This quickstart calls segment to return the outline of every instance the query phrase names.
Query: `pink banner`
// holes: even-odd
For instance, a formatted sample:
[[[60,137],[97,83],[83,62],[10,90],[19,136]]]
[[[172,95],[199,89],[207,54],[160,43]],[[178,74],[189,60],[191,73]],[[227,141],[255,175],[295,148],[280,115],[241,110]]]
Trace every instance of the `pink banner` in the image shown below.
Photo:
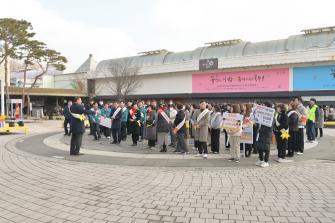
[[[280,68],[278,69],[259,70],[249,71],[226,72],[212,73],[204,73],[192,74],[192,93],[218,93],[241,92],[262,92],[285,91],[289,91],[289,68]]]

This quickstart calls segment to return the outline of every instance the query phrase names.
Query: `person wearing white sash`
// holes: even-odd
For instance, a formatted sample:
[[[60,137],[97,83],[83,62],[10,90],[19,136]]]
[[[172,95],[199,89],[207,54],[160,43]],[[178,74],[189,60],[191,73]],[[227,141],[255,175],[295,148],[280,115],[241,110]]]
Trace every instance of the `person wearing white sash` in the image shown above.
[[[121,100],[120,105],[122,114],[121,117],[121,137],[122,141],[125,141],[127,138],[127,126],[129,111],[127,107],[126,107],[124,102],[122,101]]]
[[[114,103],[113,104],[113,108],[114,108],[112,112],[111,113],[112,126],[111,127],[112,131],[112,135],[113,141],[110,143],[113,144],[120,144],[121,140],[121,122],[122,112],[122,108],[120,107],[119,106],[117,102],[116,102]]]
[[[198,116],[200,112],[199,105],[195,104],[193,104],[192,107],[192,111],[190,120],[192,132],[192,134],[191,134],[194,139],[194,145],[193,149],[196,150],[198,150],[199,146],[199,136],[198,131],[196,131],[195,125],[196,121],[196,117]]]
[[[177,110],[175,109],[175,105],[171,104],[169,104],[169,108],[167,112],[169,117],[171,121],[170,130],[169,130],[171,141],[170,145],[168,146],[171,146],[175,148],[176,148],[176,142],[177,144],[176,137],[173,133],[172,131],[174,127],[173,124],[177,114]],[[177,150],[174,151],[177,152]]]
[[[148,139],[148,148],[152,150],[154,150],[156,141],[156,127],[155,123],[156,115],[156,108],[151,105],[150,105],[145,109],[147,110],[146,119],[144,123],[144,137],[147,141]]]
[[[211,116],[210,121],[211,142],[211,149],[214,154],[218,154],[220,149],[220,135],[222,123],[222,119],[221,110],[219,106],[217,105],[214,106],[214,111]]]
[[[70,107],[71,119],[71,123],[72,131],[70,147],[70,155],[81,155],[80,151],[80,147],[81,147],[83,133],[85,132],[84,115],[95,114],[95,112],[88,110],[85,109],[82,105],[82,101],[80,97],[76,98],[75,98],[73,105]]]
[[[201,101],[200,104],[200,112],[196,118],[195,127],[196,131],[199,136],[198,150],[198,154],[195,156],[199,157],[208,158],[208,154],[207,145],[208,135],[209,121],[210,117],[209,110],[206,108],[207,104],[205,101]]]
[[[159,151],[162,152],[167,152],[168,138],[168,134],[171,122],[170,118],[169,118],[166,110],[167,110],[166,106],[164,104],[160,104],[160,106],[158,110],[155,122],[156,123],[157,139],[157,144],[163,148]]]
[[[141,124],[140,121],[141,117],[141,113],[136,103],[135,102],[132,108],[129,112],[129,119],[130,123],[129,128],[132,135],[132,140],[133,144],[130,146],[137,146],[138,140],[139,142],[140,128]]]
[[[174,121],[174,126],[173,133],[176,137],[177,145],[176,150],[177,152],[181,152],[182,154],[186,154],[188,151],[187,146],[185,141],[186,127],[186,116],[184,111],[183,110],[183,105],[179,103],[177,105],[177,114]]]

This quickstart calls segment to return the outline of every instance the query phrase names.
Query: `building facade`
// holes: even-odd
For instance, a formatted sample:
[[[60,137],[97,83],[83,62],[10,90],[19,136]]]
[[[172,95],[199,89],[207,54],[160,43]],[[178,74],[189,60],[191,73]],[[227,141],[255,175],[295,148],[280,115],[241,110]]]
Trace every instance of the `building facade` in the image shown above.
[[[94,86],[94,94],[100,98],[109,98],[113,96],[110,85],[113,81],[113,77],[106,76],[104,71],[111,68],[116,61],[127,61],[131,67],[138,67],[141,80],[141,84],[128,98],[160,98],[184,100],[197,100],[201,98],[215,100],[247,100],[261,98],[281,98],[286,99],[293,96],[300,95],[306,97],[316,97],[323,101],[335,101],[335,27],[329,27],[317,29],[306,30],[300,35],[294,35],[284,39],[253,43],[240,40],[232,40],[209,43],[204,47],[200,47],[192,51],[172,53],[166,50],[149,51],[138,56],[106,60],[101,61],[97,66],[95,72],[86,74]]]

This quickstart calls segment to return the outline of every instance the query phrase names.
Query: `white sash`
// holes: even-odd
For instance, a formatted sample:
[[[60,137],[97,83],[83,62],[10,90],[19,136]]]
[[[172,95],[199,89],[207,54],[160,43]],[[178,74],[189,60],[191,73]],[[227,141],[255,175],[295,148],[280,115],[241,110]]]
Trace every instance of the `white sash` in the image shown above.
[[[167,115],[165,112],[160,110],[159,112],[168,123],[172,122],[171,121],[171,120]]]
[[[71,113],[70,111],[70,113],[74,118],[79,119],[81,120],[79,121],[83,121],[85,118],[86,117],[82,114]]]
[[[213,121],[217,118],[217,116],[221,114],[220,112],[216,112],[211,120],[210,125],[212,126]]]
[[[124,107],[122,108],[122,112],[123,112],[128,108]]]
[[[209,111],[210,110],[206,109],[200,113],[197,119],[197,122],[201,122],[200,121]]]
[[[85,120],[85,118],[84,114],[80,114],[72,113],[70,108],[69,107],[69,111],[71,115],[75,118],[80,120],[81,121]]]
[[[184,117],[184,118],[176,127],[178,130],[182,128],[185,123],[186,119],[186,117]]]
[[[290,111],[287,115],[289,117],[294,113],[299,114],[295,111],[294,110]]]
[[[112,117],[112,119],[115,119],[116,115],[120,112],[121,108],[119,106],[114,113]]]

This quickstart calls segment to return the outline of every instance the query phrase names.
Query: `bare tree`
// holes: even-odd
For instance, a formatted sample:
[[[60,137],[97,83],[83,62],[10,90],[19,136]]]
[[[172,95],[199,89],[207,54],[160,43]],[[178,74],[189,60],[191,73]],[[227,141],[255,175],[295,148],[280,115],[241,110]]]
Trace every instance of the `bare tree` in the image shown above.
[[[78,92],[83,94],[87,94],[86,79],[77,79],[71,82],[71,87]]]
[[[125,60],[118,60],[120,61],[115,61],[111,63],[109,67],[103,72],[104,81],[104,85],[110,90],[112,94],[116,96],[117,99],[124,99],[128,95],[135,92],[141,85],[141,80],[139,74],[138,76],[139,71],[139,67],[132,67],[129,61]]]

